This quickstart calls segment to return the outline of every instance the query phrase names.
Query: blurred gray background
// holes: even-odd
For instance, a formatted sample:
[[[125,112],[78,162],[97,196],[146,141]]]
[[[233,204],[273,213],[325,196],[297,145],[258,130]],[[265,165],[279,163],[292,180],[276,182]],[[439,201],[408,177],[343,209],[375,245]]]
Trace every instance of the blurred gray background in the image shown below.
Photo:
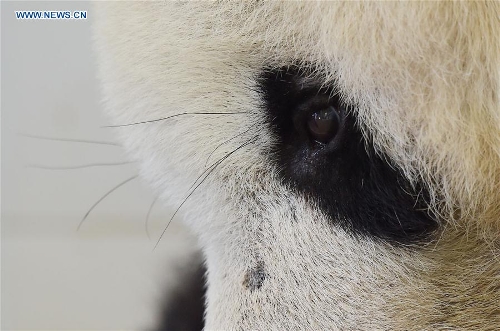
[[[86,330],[143,329],[154,325],[162,295],[174,276],[176,267],[192,250],[191,240],[179,224],[173,222],[157,250],[152,249],[171,213],[157,204],[152,209],[147,229],[144,221],[155,195],[137,179],[130,181],[105,198],[90,214],[77,232],[78,225],[91,206],[116,185],[138,173],[134,164],[96,166],[73,169],[43,169],[39,167],[75,167],[98,163],[116,163],[128,161],[119,146],[35,138],[70,139],[115,142],[111,130],[101,127],[107,124],[101,113],[99,87],[95,77],[95,58],[92,53],[91,28],[93,19],[92,6],[87,2],[64,1],[52,2],[1,2],[1,324],[2,330],[60,330],[81,329]],[[15,10],[87,10],[88,20],[16,20]]]

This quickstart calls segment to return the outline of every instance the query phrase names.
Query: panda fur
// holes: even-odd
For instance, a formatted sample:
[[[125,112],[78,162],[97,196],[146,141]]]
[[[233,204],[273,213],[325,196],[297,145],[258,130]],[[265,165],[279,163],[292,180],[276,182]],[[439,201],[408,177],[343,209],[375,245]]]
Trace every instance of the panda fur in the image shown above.
[[[180,208],[185,222],[199,238],[205,267],[204,330],[499,330],[500,321],[500,2],[145,2],[96,2],[95,41],[106,110],[113,126],[158,120],[115,128],[131,158],[141,163],[141,175],[160,195],[165,204]],[[341,128],[332,149],[314,145],[302,131],[301,110],[316,105],[318,95],[342,109]]]

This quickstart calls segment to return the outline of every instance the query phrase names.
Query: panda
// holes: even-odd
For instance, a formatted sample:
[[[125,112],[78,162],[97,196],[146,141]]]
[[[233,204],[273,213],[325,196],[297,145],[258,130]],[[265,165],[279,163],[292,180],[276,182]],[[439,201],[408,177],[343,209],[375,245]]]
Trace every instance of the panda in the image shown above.
[[[163,315],[160,330],[496,330],[500,327],[500,2],[217,2],[100,2],[96,4],[95,44],[106,111],[130,158],[140,163],[140,175],[160,195],[163,203],[177,209],[200,243],[202,257],[190,261],[193,273],[184,276]]]

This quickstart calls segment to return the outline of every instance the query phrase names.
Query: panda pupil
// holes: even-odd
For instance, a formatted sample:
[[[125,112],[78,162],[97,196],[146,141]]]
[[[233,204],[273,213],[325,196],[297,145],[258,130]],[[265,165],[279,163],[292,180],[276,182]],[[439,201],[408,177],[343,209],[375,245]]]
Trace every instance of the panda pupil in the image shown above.
[[[307,124],[309,133],[312,138],[317,142],[326,144],[334,138],[337,133],[339,128],[340,120],[339,115],[337,111],[333,106],[329,106],[328,108],[312,113],[311,117],[308,120]]]

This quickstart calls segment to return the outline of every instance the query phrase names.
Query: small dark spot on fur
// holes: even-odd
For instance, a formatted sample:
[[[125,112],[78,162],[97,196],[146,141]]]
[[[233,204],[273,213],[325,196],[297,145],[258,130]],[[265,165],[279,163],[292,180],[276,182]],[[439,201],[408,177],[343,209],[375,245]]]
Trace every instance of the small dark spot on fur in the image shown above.
[[[260,289],[263,283],[267,276],[264,269],[264,263],[261,261],[259,261],[254,268],[248,270],[245,274],[243,282],[243,286],[244,286],[251,291],[257,290]]]

